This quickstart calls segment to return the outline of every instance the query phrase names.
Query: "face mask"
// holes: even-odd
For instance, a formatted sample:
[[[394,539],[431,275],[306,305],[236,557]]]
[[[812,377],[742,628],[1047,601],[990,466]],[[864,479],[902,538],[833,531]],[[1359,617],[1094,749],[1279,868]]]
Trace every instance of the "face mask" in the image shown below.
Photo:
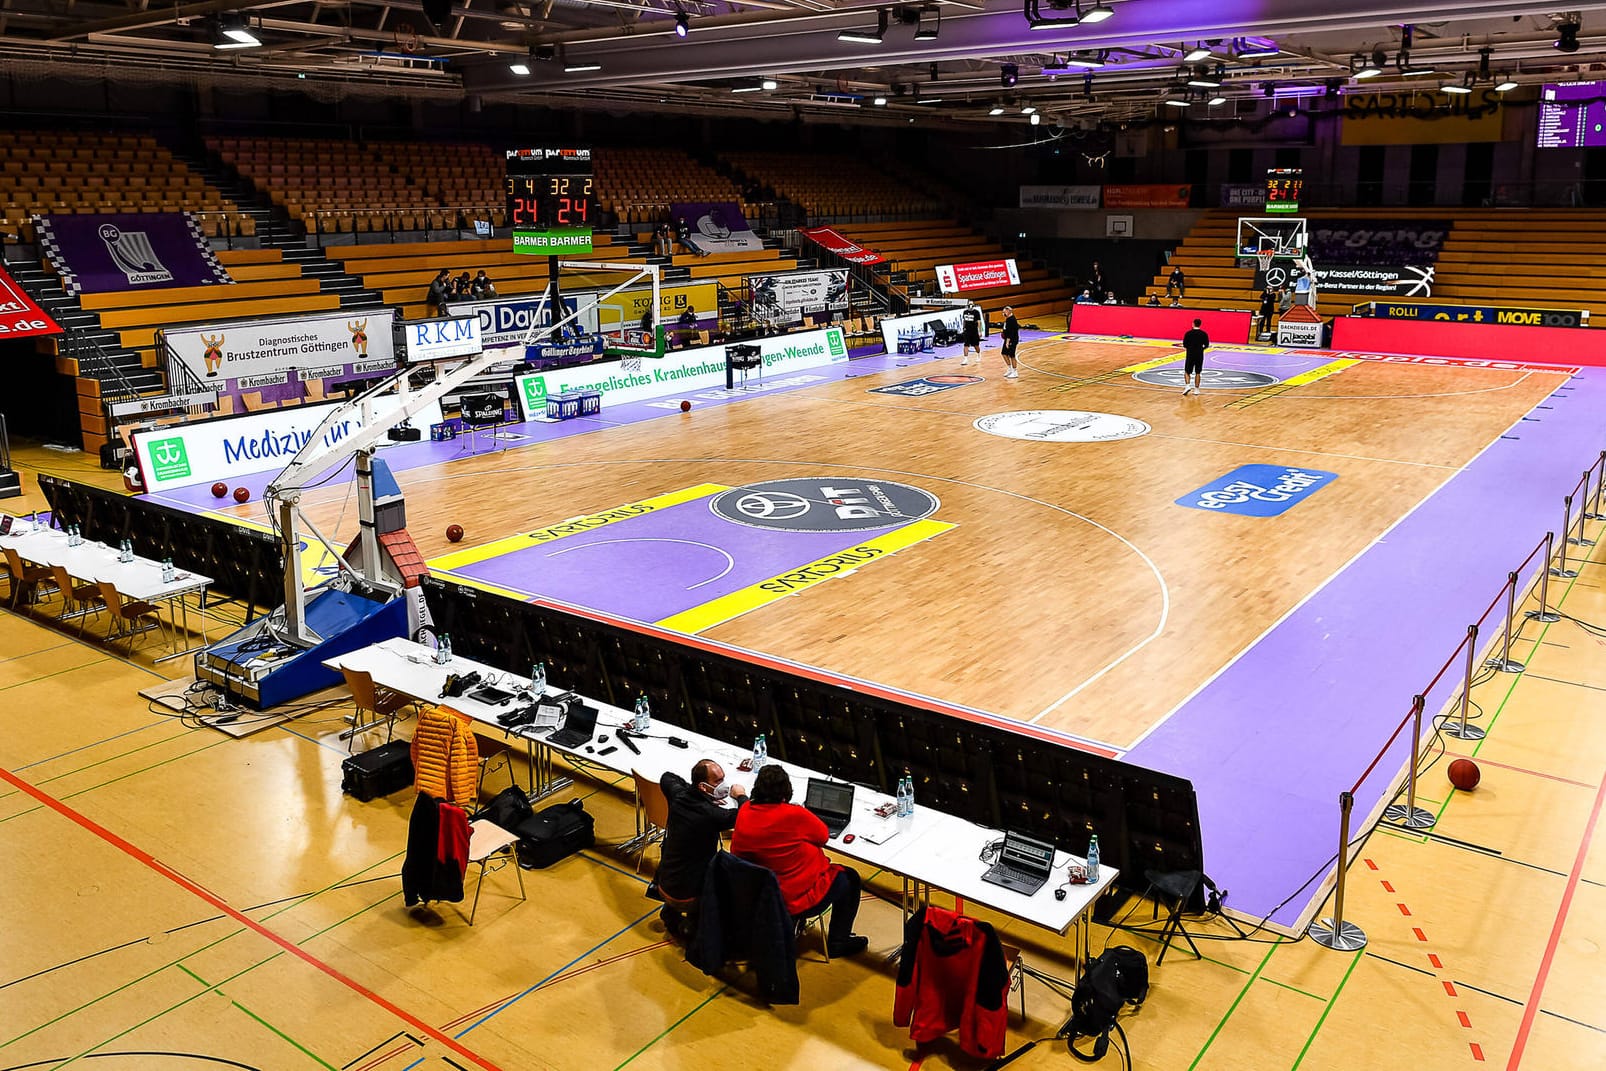
[[[730,791],[729,785],[722,781],[720,784],[711,787],[709,794],[717,801],[722,801],[729,797]]]

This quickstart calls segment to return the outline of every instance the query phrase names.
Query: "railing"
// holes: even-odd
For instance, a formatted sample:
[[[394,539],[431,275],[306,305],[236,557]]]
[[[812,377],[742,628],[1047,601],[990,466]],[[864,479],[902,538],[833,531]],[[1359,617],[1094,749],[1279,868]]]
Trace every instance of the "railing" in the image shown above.
[[[1406,726],[1411,726],[1410,759],[1404,783],[1405,803],[1391,803],[1383,813],[1384,820],[1406,829],[1426,830],[1437,822],[1433,813],[1416,805],[1417,779],[1421,758],[1423,716],[1430,697],[1456,666],[1461,666],[1455,712],[1438,715],[1431,720],[1436,730],[1463,741],[1483,739],[1486,730],[1468,721],[1481,637],[1488,618],[1504,603],[1499,652],[1484,661],[1485,668],[1496,673],[1521,673],[1526,667],[1511,658],[1518,592],[1537,580],[1539,607],[1527,613],[1527,619],[1546,623],[1560,620],[1560,615],[1549,608],[1548,579],[1577,577],[1577,571],[1568,566],[1567,548],[1594,546],[1584,533],[1585,520],[1606,520],[1602,511],[1603,487],[1606,483],[1606,450],[1602,450],[1564,500],[1561,533],[1548,532],[1506,578],[1505,583],[1476,621],[1468,625],[1462,639],[1427,685],[1411,698],[1408,711],[1352,786],[1339,794],[1339,845],[1332,917],[1310,925],[1308,933],[1319,944],[1338,951],[1355,951],[1366,946],[1367,938],[1362,928],[1344,919],[1347,868],[1354,797],[1394,748]],[[1538,558],[1538,573],[1523,578]],[[1594,476],[1593,498],[1589,487]]]
[[[216,391],[204,383],[183,360],[168,340],[164,331],[158,330],[156,338],[160,353],[167,395],[190,396],[209,393],[213,400],[209,403],[194,404],[185,407],[190,415],[200,415],[217,410]]]
[[[64,334],[65,356],[76,361],[79,375],[96,379],[102,383],[101,397],[105,405],[139,398],[139,392],[128,379],[122,368],[98,341],[78,331],[70,330]]]
[[[11,467],[11,461],[9,451],[9,440],[5,414],[0,413],[0,471],[8,471]]]

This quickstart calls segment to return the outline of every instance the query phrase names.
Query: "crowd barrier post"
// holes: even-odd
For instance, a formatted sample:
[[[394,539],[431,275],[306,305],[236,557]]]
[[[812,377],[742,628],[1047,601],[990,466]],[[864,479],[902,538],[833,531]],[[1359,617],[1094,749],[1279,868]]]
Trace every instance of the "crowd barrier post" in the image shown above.
[[[1540,608],[1536,611],[1527,611],[1526,618],[1545,623],[1558,622],[1561,616],[1548,608],[1548,579],[1552,572],[1550,564],[1553,554],[1554,532],[1547,532],[1545,539],[1545,553],[1544,564],[1540,572]]]
[[[1568,568],[1567,549],[1570,540],[1568,536],[1571,526],[1571,517],[1572,495],[1564,497],[1564,523],[1561,530],[1560,551],[1559,563],[1551,568],[1551,574],[1560,578],[1573,578],[1577,576],[1577,571]]]
[[[1340,818],[1340,830],[1333,917],[1309,925],[1307,932],[1314,942],[1328,949],[1345,952],[1358,951],[1367,945],[1367,936],[1361,928],[1343,919],[1348,862],[1349,836],[1353,794],[1347,790],[1339,794]]]
[[[1411,757],[1407,782],[1407,801],[1403,804],[1393,804],[1386,808],[1383,816],[1388,820],[1409,829],[1429,829],[1436,823],[1436,817],[1430,810],[1416,806],[1416,784],[1420,758],[1420,745],[1422,733],[1422,716],[1425,706],[1425,696],[1418,694],[1413,697],[1411,713],[1413,728],[1411,743]]]
[[[1581,482],[1582,492],[1579,501],[1576,536],[1568,540],[1575,546],[1586,547],[1595,546],[1595,541],[1585,537],[1585,524],[1590,515],[1590,505],[1589,482],[1594,465],[1583,471]]]
[[[1519,673],[1525,671],[1525,664],[1510,659],[1510,652],[1515,611],[1515,600],[1519,577],[1518,572],[1509,572],[1507,583],[1507,603],[1501,654],[1496,658],[1489,659],[1488,665],[1500,672],[1511,673]]]
[[[1606,514],[1601,513],[1602,503],[1603,485],[1606,485],[1606,450],[1602,450],[1594,467],[1598,467],[1600,471],[1597,477],[1596,483],[1595,494],[1592,505],[1586,504],[1586,511],[1585,516],[1593,520],[1606,520]]]
[[[1478,633],[1478,626],[1474,624],[1468,626],[1465,672],[1461,696],[1459,721],[1447,724],[1444,729],[1447,735],[1463,740],[1479,740],[1485,736],[1485,730],[1478,726],[1468,724],[1468,717],[1470,702],[1470,692],[1476,659],[1476,652]]]

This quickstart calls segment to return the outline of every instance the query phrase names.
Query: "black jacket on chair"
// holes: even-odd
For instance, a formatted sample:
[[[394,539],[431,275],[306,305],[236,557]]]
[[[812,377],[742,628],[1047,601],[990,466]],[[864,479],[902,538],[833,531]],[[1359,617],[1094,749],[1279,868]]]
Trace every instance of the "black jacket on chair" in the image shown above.
[[[704,878],[696,936],[686,955],[687,961],[710,975],[718,973],[728,961],[749,962],[756,971],[759,996],[772,1005],[799,1003],[799,987],[796,970],[795,923],[787,910],[774,872],[720,850],[710,862]]]
[[[459,903],[464,900],[464,867],[466,859],[442,859],[441,854],[441,802],[431,795],[421,792],[417,797],[410,819],[407,846],[401,873],[405,904],[410,907],[419,902],[440,901]],[[465,823],[461,810],[452,808],[456,813],[451,820]]]

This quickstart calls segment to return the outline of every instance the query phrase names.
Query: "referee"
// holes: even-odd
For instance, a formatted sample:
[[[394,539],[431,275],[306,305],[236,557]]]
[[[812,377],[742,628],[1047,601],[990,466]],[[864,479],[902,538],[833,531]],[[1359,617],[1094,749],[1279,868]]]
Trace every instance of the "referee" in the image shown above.
[[[1184,395],[1199,392],[1205,353],[1210,344],[1209,336],[1202,328],[1202,319],[1195,318],[1191,329],[1184,334],[1181,341],[1185,353],[1184,372]]]

